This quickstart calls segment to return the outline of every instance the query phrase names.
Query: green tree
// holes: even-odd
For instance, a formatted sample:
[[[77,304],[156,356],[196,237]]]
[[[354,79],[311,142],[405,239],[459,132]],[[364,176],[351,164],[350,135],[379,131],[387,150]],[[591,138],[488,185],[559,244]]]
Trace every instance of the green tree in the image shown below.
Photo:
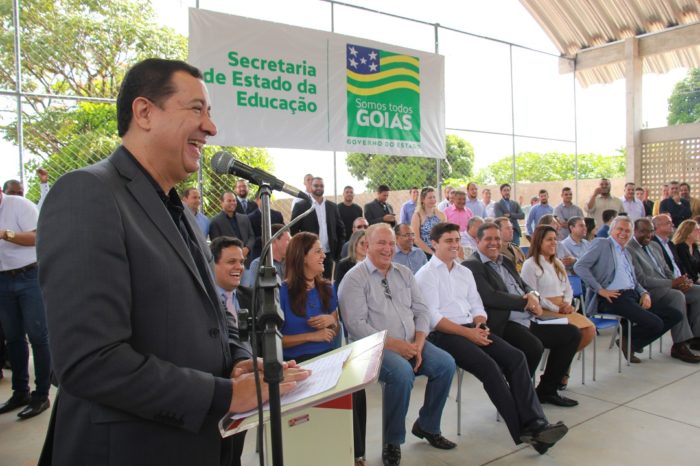
[[[568,180],[575,178],[575,155],[555,152],[545,153],[524,152],[516,155],[516,178],[518,182],[534,182]],[[579,179],[590,179],[604,177],[612,178],[624,176],[625,170],[625,155],[608,156],[596,154],[578,154],[578,161]],[[479,170],[474,180],[455,180],[463,185],[465,181],[475,181],[481,184],[498,184],[512,182],[512,159],[509,155]]]
[[[115,99],[127,68],[135,62],[150,57],[184,59],[187,54],[187,39],[170,28],[157,24],[150,2],[127,0],[23,0],[21,4],[20,21],[22,56],[23,91],[43,94]],[[52,181],[66,172],[98,161],[108,156],[119,143],[116,126],[116,109],[114,103],[64,100],[35,97],[24,99],[24,148],[34,156],[24,167],[31,173],[39,166],[45,166]],[[0,88],[15,89],[15,59],[13,45],[12,0],[0,0]],[[246,163],[266,169],[273,168],[269,156],[264,149],[225,148]],[[224,183],[209,169],[209,160],[218,147],[206,148],[203,160],[203,179],[205,191],[213,193],[223,189]],[[6,140],[17,143],[17,128],[14,122],[0,127],[0,131]],[[39,198],[38,180],[31,178],[26,196],[35,201]],[[196,184],[195,175],[183,185]],[[206,198],[205,208],[215,201]]]
[[[669,113],[667,119],[669,125],[674,125],[688,123],[692,123],[700,120],[700,68],[689,69],[687,77],[676,84],[672,93],[668,100]]]
[[[349,171],[357,180],[366,181],[368,189],[375,189],[382,184],[386,184],[393,190],[399,190],[408,189],[413,186],[433,186],[437,185],[435,159],[422,157],[393,156],[358,153],[349,153],[346,159],[346,163]],[[455,135],[446,135],[446,146],[447,158],[441,161],[441,170],[443,178],[452,177],[470,176],[473,168],[474,152],[470,143]]]

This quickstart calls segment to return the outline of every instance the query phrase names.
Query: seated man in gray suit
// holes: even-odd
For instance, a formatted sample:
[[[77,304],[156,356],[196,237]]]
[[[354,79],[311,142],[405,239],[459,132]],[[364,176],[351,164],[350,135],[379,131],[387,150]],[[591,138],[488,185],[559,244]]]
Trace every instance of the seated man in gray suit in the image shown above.
[[[596,238],[587,250],[574,265],[574,270],[587,286],[586,295],[586,314],[592,314],[597,312],[615,314],[629,320],[634,324],[631,336],[626,335],[627,325],[623,326],[623,337],[619,343],[629,362],[634,363],[642,362],[632,352],[640,352],[646,346],[661,336],[680,321],[682,316],[680,311],[662,303],[656,303],[653,307],[650,294],[638,281],[632,263],[632,258],[625,248],[632,234],[632,222],[627,216],[619,216],[612,220],[609,238]],[[631,351],[628,350],[628,337],[630,341]]]
[[[684,318],[670,330],[674,343],[671,349],[671,357],[690,363],[700,363],[700,357],[694,354],[688,346],[692,339],[700,335],[700,285],[694,285],[686,275],[675,276],[665,263],[661,247],[652,241],[654,230],[652,221],[645,217],[635,220],[634,237],[629,241],[626,248],[632,257],[635,273],[641,285],[647,289],[655,303],[663,303],[680,310]]]
[[[224,192],[221,197],[221,202],[222,212],[212,218],[209,233],[210,239],[213,240],[221,236],[230,236],[240,239],[244,245],[243,252],[246,259],[246,267],[248,267],[252,259],[251,252],[254,246],[255,240],[255,236],[248,215],[236,212],[237,204],[237,198],[232,192]]]

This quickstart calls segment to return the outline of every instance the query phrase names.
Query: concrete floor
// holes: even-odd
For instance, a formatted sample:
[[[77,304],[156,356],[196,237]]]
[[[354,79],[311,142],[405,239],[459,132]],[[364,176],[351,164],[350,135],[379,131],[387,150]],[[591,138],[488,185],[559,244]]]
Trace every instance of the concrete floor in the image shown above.
[[[443,416],[442,425],[443,435],[459,444],[455,450],[447,451],[433,449],[427,443],[408,434],[407,442],[402,448],[404,466],[443,465],[545,465],[564,464],[568,466],[585,465],[698,465],[700,452],[700,365],[689,364],[670,358],[670,336],[666,334],[663,354],[658,353],[658,344],[654,345],[653,359],[648,360],[648,353],[642,355],[642,363],[628,367],[623,365],[622,375],[617,373],[617,349],[607,350],[608,337],[598,337],[598,361],[597,382],[591,381],[592,351],[586,353],[586,384],[581,384],[581,361],[575,363],[569,388],[564,394],[579,401],[580,405],[574,408],[559,408],[545,405],[545,411],[551,422],[562,420],[570,427],[570,433],[545,455],[541,456],[528,446],[514,446],[503,422],[496,422],[496,412],[479,384],[473,376],[466,374],[463,381],[462,436],[456,436],[456,377]],[[36,464],[49,418],[48,411],[36,418],[19,422],[14,413],[0,415],[0,466],[27,466]],[[367,449],[368,465],[381,465],[381,391],[377,384],[368,389],[368,430]],[[425,377],[419,377],[416,382],[407,422],[408,430],[417,416],[425,386]],[[244,465],[258,465],[253,435],[248,435],[244,455]],[[6,400],[10,394],[9,371],[5,371],[6,378],[0,381],[0,400]]]

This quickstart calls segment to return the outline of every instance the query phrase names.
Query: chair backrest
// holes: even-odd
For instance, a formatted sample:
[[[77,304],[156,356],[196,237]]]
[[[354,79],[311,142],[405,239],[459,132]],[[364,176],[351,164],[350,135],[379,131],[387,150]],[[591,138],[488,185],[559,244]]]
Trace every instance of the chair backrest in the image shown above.
[[[580,277],[575,275],[569,275],[568,278],[573,292],[573,296],[579,298],[583,298],[583,286],[582,281]]]

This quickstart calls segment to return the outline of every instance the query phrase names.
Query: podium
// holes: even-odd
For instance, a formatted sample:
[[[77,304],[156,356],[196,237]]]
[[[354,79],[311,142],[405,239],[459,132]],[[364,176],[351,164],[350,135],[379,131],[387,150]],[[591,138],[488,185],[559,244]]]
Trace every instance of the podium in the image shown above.
[[[354,465],[352,401],[351,393],[361,389],[377,381],[381,365],[386,331],[382,331],[307,361],[302,366],[348,349],[353,350],[343,365],[342,373],[335,387],[320,393],[287,405],[282,406],[282,422],[283,456],[285,465],[290,466],[339,465]],[[231,415],[226,415],[219,424],[221,435],[225,437],[259,426],[259,419],[257,415],[252,415],[244,419],[232,420]],[[266,463],[271,466],[270,430],[267,426],[269,419],[269,410],[264,410],[263,421],[266,425],[265,438]]]

